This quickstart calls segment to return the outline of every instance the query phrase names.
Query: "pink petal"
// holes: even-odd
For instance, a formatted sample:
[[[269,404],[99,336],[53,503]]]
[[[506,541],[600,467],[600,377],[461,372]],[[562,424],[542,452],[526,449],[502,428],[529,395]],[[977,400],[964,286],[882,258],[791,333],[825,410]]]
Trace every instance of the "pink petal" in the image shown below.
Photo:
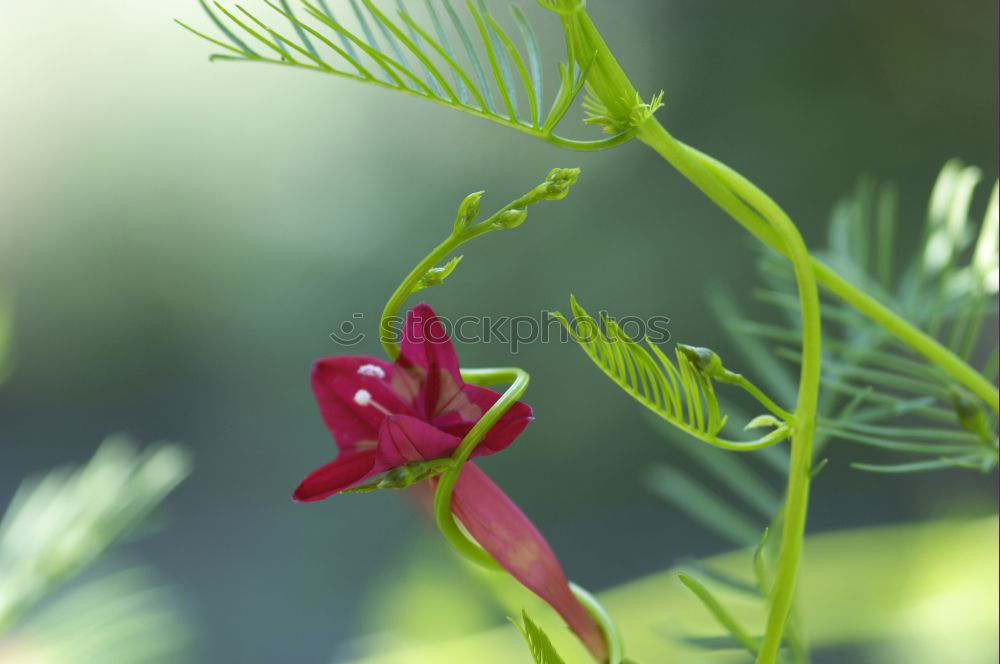
[[[607,661],[608,653],[603,636],[597,624],[572,593],[560,564],[547,542],[527,517],[487,475],[472,463],[466,463],[454,489],[452,503],[454,513],[473,537],[501,565],[524,585],[553,607],[599,662]]]
[[[398,388],[400,371],[394,366],[376,358],[363,356],[343,356],[320,360],[314,366],[312,376],[312,387],[325,422],[341,450],[346,452],[374,448],[377,442],[379,429],[386,415],[373,405],[361,406],[354,400],[358,390],[366,390],[378,405],[393,413],[408,414],[413,412],[412,401],[408,401]]]
[[[337,493],[374,475],[375,451],[367,451],[342,453],[333,461],[320,467],[312,472],[302,481],[293,494],[293,499],[300,502],[313,502],[322,500]]]
[[[500,419],[487,434],[474,451],[473,456],[483,456],[498,452],[509,446],[533,419],[531,406],[522,402],[516,402]],[[463,418],[458,412],[452,411],[444,413],[433,420],[434,425],[456,436],[464,437],[481,416],[494,405],[501,395],[489,389],[466,384],[462,389],[467,401],[471,404],[478,414],[471,418]]]
[[[441,459],[449,457],[461,442],[461,438],[449,434],[417,418],[403,415],[386,418],[379,432],[379,440],[376,454],[377,458],[375,465],[377,472],[383,472],[402,465],[408,462]]]

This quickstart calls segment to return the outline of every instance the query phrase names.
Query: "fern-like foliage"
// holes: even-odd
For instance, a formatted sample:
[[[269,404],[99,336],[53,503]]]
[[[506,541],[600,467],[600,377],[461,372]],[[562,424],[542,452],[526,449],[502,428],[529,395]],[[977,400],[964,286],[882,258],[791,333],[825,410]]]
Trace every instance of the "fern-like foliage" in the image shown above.
[[[613,381],[634,398],[655,413],[691,435],[707,442],[714,442],[726,419],[721,414],[712,381],[696,369],[686,355],[676,349],[676,364],[655,345],[650,342],[644,347],[627,336],[616,322],[602,315],[604,328],[571,296],[571,307],[574,317],[575,327],[559,311],[554,314],[588,355]]]
[[[821,254],[824,260],[939,340],[991,380],[997,380],[997,330],[983,333],[988,323],[996,324],[998,208],[998,191],[995,185],[980,223],[970,214],[973,194],[982,172],[953,160],[944,166],[931,195],[926,224],[908,261],[900,254],[907,235],[899,235],[895,188],[862,181],[854,193],[839,204],[832,215],[827,249]],[[856,468],[872,472],[899,473],[959,468],[987,471],[997,466],[996,416],[989,408],[858,313],[832,299],[824,304],[824,351],[819,445],[834,440],[861,444],[909,457],[889,463],[855,463]],[[758,300],[788,313],[785,326],[751,320],[726,295],[714,299],[716,311],[742,347],[767,364],[776,384],[790,384],[799,353],[798,307],[789,270],[773,255],[763,257],[760,269],[769,286],[754,293]]]
[[[602,315],[603,328],[571,295],[571,310],[574,318],[573,325],[561,312],[552,312],[573,338],[600,369],[628,394],[652,412],[687,434],[712,445],[732,450],[755,449],[782,439],[788,434],[788,428],[779,425],[769,434],[755,441],[742,442],[723,439],[718,436],[727,422],[727,417],[722,415],[712,378],[695,364],[690,353],[679,347],[675,351],[676,363],[647,338],[645,346],[631,339],[612,318]]]
[[[73,471],[56,470],[40,478],[28,480],[17,490],[0,523],[0,635],[44,597],[95,562],[104,551],[145,519],[189,472],[190,463],[186,451],[175,445],[163,445],[139,454],[130,441],[122,437],[113,437],[104,442],[87,466]]]
[[[7,663],[56,662],[63,664],[173,664],[191,661],[191,649],[195,628],[176,592],[164,586],[161,578],[143,568],[131,568],[96,577],[74,585],[45,604],[14,631],[0,640],[0,661]]]
[[[586,80],[587,66],[572,61],[559,64],[559,88],[546,112],[542,57],[535,31],[520,7],[511,5],[511,13],[520,35],[521,46],[488,10],[483,0],[466,0],[467,19],[462,17],[450,0],[424,0],[422,21],[410,9],[417,2],[396,0],[393,12],[387,12],[370,0],[349,0],[354,26],[349,28],[324,0],[302,0],[302,17],[294,12],[287,0],[266,1],[268,17],[240,5],[230,6],[198,0],[217,32],[214,36],[178,20],[180,25],[223,50],[211,60],[262,62],[325,73],[412,95],[502,124],[562,146],[577,149],[602,149],[630,139],[629,131],[598,141],[579,141],[555,135],[554,130],[572,106]]]

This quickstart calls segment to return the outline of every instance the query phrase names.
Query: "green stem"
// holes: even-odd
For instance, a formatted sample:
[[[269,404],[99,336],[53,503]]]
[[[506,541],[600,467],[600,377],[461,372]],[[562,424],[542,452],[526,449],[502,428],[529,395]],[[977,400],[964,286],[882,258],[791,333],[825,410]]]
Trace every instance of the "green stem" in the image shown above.
[[[771,592],[767,626],[756,660],[758,664],[772,664],[776,661],[794,598],[798,572],[801,562],[809,495],[813,440],[818,400],[821,363],[821,316],[817,283],[812,259],[794,223],[774,201],[734,173],[714,169],[697,153],[672,138],[658,122],[653,120],[641,126],[638,136],[661,154],[722,207],[756,235],[778,249],[791,260],[795,273],[802,310],[802,363],[791,450],[791,457],[778,564]]]
[[[529,375],[523,370],[516,368],[462,370],[462,379],[480,385],[510,382],[510,386],[499,399],[470,430],[452,456],[454,466],[440,475],[434,498],[434,508],[436,521],[441,532],[462,556],[471,562],[492,570],[503,571],[502,567],[484,550],[463,532],[454,517],[451,504],[453,490],[463,466],[481,440],[509,408],[520,399],[529,384]]]
[[[732,374],[731,381],[743,389],[774,414],[789,423],[794,422],[794,415],[783,409],[747,378],[741,374]]]
[[[638,128],[637,137],[655,150],[712,200],[762,242],[787,257],[791,258],[785,244],[776,231],[761,214],[762,210],[756,210],[747,203],[767,196],[754,185],[727,166],[673,138],[657,120],[651,119]],[[824,287],[897,337],[902,342],[943,370],[957,382],[973,392],[996,412],[1000,409],[997,387],[942,344],[913,325],[871,296],[853,285],[817,259],[808,257],[818,280]]]
[[[404,302],[413,292],[421,278],[444,258],[469,238],[452,234],[434,249],[408,274],[390,297],[385,306],[382,313],[379,327],[380,341],[388,356],[394,360],[398,358],[401,349],[395,338],[393,323]]]
[[[578,600],[596,621],[605,639],[608,650],[608,664],[627,664],[624,660],[624,644],[617,627],[608,613],[599,600],[579,585],[569,582],[570,589]]]
[[[896,336],[901,342],[915,350],[944,371],[960,384],[974,393],[996,412],[1000,409],[998,391],[992,383],[945,346],[904,319],[870,295],[859,289],[821,262],[814,259],[814,267],[818,278],[826,288]]]
[[[776,203],[761,193],[748,201],[768,220],[783,240],[795,272],[802,312],[802,362],[791,449],[791,456],[781,543],[777,567],[771,594],[767,625],[757,658],[757,664],[775,664],[795,595],[795,589],[802,556],[811,477],[813,439],[817,413],[821,368],[821,349],[822,327],[818,288],[815,274],[806,245],[793,222]]]

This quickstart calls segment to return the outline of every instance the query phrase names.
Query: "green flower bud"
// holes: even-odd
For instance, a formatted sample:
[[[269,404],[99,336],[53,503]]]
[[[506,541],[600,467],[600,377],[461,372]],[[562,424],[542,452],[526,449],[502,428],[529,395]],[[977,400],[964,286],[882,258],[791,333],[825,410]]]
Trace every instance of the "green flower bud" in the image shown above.
[[[480,210],[480,201],[485,191],[478,191],[468,195],[459,206],[454,227],[454,232],[459,233],[463,231],[479,216]]]
[[[444,265],[431,268],[421,277],[414,287],[412,293],[415,293],[425,288],[440,285],[455,269],[464,256],[459,255],[453,258]]]
[[[678,344],[678,348],[685,356],[690,361],[704,374],[714,377],[725,371],[720,357],[713,351],[707,348]]]
[[[500,229],[510,229],[515,228],[523,223],[527,217],[527,210],[522,208],[515,208],[502,212],[493,224]]]
[[[576,168],[556,168],[549,173],[543,186],[544,200],[561,200],[567,196],[571,187],[577,182],[580,174],[580,169]]]
[[[727,383],[737,383],[742,377],[738,374],[730,371],[725,368],[720,357],[713,351],[707,348],[678,344],[678,348],[691,363],[703,374],[717,381]]]

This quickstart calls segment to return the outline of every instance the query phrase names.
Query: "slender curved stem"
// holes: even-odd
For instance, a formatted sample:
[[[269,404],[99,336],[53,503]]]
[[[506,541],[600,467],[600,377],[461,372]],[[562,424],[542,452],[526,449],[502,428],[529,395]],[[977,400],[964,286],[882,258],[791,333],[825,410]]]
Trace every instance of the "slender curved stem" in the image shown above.
[[[707,444],[722,450],[734,452],[752,452],[772,446],[785,440],[791,432],[789,426],[781,426],[756,439],[748,441],[737,441],[706,435],[688,427],[678,427],[689,435]],[[662,418],[674,426],[678,426],[676,421]],[[791,418],[787,421],[789,425],[795,418]]]
[[[741,374],[734,374],[731,381],[746,391],[773,414],[791,424],[794,420],[794,415],[783,409],[747,378]]]
[[[603,139],[582,141],[580,140],[564,138],[551,133],[543,137],[545,141],[555,146],[577,151],[598,151],[607,149],[621,145],[631,140],[636,135],[631,131],[625,131],[613,135]]]
[[[404,302],[413,292],[420,279],[432,268],[469,238],[452,234],[436,247],[419,263],[413,268],[389,298],[383,310],[380,320],[379,329],[380,341],[388,356],[394,360],[399,356],[400,348],[395,338],[393,323]]]
[[[624,664],[624,644],[617,627],[607,611],[593,595],[577,584],[570,582],[569,586],[574,595],[595,620],[603,633],[609,652],[608,664]]]
[[[502,567],[481,547],[463,533],[453,515],[451,503],[453,490],[463,466],[482,439],[510,407],[520,399],[527,387],[530,379],[528,373],[519,368],[473,369],[478,384],[495,384],[510,381],[510,386],[499,399],[470,430],[452,456],[454,466],[440,475],[434,498],[435,519],[442,533],[461,555],[471,562],[493,570],[503,571]],[[462,370],[463,379],[473,374],[469,371]]]

